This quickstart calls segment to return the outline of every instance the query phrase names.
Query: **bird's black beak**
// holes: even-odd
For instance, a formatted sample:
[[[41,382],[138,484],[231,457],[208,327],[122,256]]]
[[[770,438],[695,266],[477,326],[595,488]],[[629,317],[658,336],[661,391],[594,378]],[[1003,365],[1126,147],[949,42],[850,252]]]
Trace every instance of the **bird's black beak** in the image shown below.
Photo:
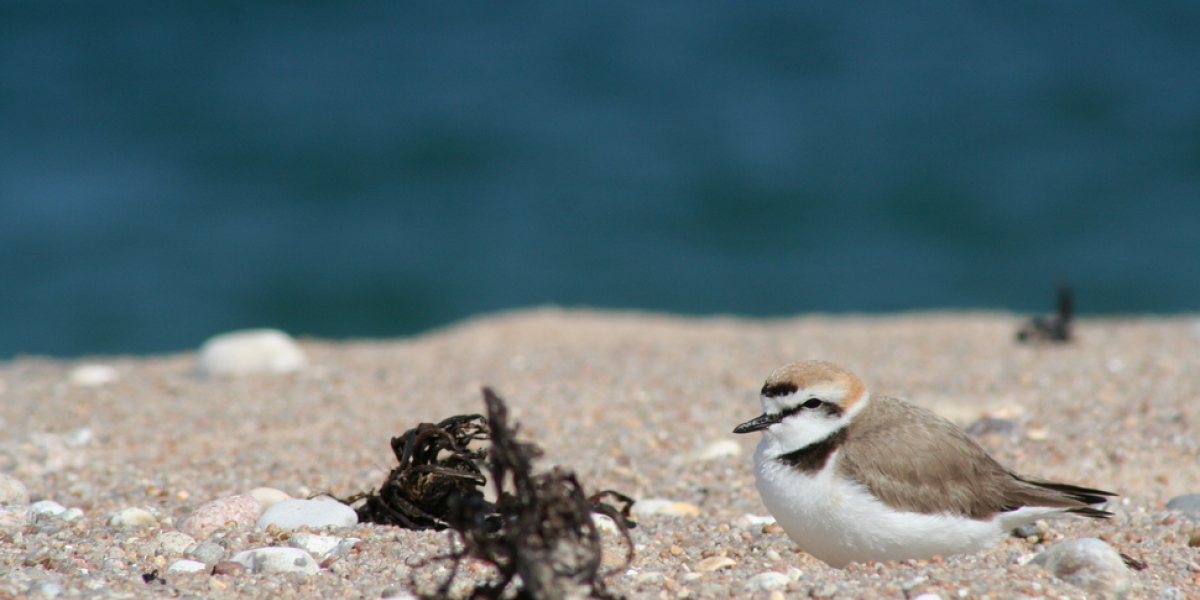
[[[781,421],[779,415],[764,414],[737,426],[732,432],[736,434],[740,434],[753,432],[765,429]]]

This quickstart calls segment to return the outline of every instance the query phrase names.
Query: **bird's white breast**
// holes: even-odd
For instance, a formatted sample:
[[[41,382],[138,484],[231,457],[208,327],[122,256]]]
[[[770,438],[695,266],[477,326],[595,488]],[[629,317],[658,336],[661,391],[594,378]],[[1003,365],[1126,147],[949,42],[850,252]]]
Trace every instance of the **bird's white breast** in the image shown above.
[[[835,467],[840,451],[834,453],[823,469],[812,473],[802,472],[777,460],[778,453],[764,436],[756,453],[756,484],[765,505],[794,542],[808,553],[832,566],[842,568],[849,562],[890,561],[976,551],[993,543],[1007,531],[1001,523],[947,515],[935,515],[895,510],[878,500],[863,484],[839,476]]]

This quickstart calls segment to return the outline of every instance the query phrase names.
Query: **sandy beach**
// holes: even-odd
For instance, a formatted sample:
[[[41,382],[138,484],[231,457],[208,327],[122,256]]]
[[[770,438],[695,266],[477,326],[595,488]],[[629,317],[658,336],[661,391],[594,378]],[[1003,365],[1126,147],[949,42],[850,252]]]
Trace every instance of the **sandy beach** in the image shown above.
[[[929,592],[943,598],[1087,598],[1086,593],[1027,560],[1038,551],[1064,539],[1098,537],[1148,566],[1130,574],[1132,598],[1200,598],[1200,523],[1163,507],[1173,497],[1200,492],[1200,319],[1194,317],[1081,319],[1073,342],[1062,345],[1018,345],[1013,336],[1024,318],[1009,313],[916,313],[885,316],[807,316],[783,319],[698,318],[546,308],[483,317],[410,339],[355,341],[299,340],[310,364],[297,373],[225,377],[197,376],[195,353],[146,357],[103,356],[67,361],[25,356],[0,364],[0,470],[23,481],[32,499],[83,509],[82,518],[0,528],[0,597],[47,597],[52,589],[66,597],[379,598],[407,591],[414,569],[420,582],[440,573],[423,562],[448,550],[450,534],[361,525],[332,533],[361,541],[317,574],[163,574],[181,556],[156,548],[155,540],[203,502],[268,486],[300,498],[323,490],[340,497],[377,487],[394,464],[389,439],[420,423],[483,410],[479,387],[489,385],[506,400],[522,437],[544,448],[543,465],[573,469],[588,490],[614,489],[638,499],[667,499],[695,506],[699,515],[643,517],[633,533],[637,557],[606,579],[611,590],[631,598],[912,598]],[[894,564],[866,564],[835,570],[797,550],[785,534],[746,519],[767,514],[754,487],[752,456],[758,435],[734,436],[732,427],[760,413],[757,395],[765,375],[785,363],[812,358],[826,359],[856,372],[873,392],[908,399],[966,426],[986,416],[1009,421],[1013,429],[978,439],[999,461],[1020,473],[1117,492],[1113,520],[1053,520],[1040,536],[1007,539],[984,553]],[[277,536],[250,528],[219,532],[217,540],[230,552],[283,543]],[[128,507],[147,507],[160,517],[157,526],[109,527],[110,515]],[[116,380],[102,385],[73,384],[70,373],[85,363],[115,368]],[[770,570],[789,576],[788,582],[769,590],[755,587],[755,577]],[[741,451],[701,459],[700,452],[731,439]],[[164,581],[145,582],[142,575],[156,570]]]

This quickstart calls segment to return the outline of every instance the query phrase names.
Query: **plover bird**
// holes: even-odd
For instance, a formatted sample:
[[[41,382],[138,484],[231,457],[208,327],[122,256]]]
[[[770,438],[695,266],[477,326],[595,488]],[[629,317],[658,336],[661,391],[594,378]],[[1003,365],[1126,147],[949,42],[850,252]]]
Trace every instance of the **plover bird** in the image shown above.
[[[978,551],[995,543],[1015,527],[1041,519],[1072,514],[1107,519],[1112,514],[1095,507],[1114,493],[1016,475],[991,457],[963,431],[945,418],[899,399],[871,394],[854,374],[826,361],[793,362],[771,373],[761,391],[762,415],[737,426],[733,433],[763,432],[755,457],[757,487],[767,508],[794,542],[811,555],[839,569],[852,562],[905,560]]]

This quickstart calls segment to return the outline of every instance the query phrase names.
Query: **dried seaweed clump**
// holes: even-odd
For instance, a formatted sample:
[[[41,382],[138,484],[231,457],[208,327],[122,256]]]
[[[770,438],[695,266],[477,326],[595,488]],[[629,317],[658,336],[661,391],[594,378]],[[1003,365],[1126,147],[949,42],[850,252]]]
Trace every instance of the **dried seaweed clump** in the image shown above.
[[[1023,343],[1046,342],[1066,343],[1070,341],[1072,336],[1073,303],[1071,288],[1066,285],[1059,285],[1058,290],[1056,313],[1048,316],[1040,315],[1033,317],[1019,329],[1016,336],[1018,341]]]
[[[465,540],[465,549],[452,555],[455,568],[435,597],[447,597],[459,563],[464,557],[473,557],[492,564],[499,573],[495,581],[475,588],[468,597],[482,599],[514,598],[532,599],[612,598],[601,578],[602,543],[591,513],[605,514],[618,524],[626,545],[626,563],[632,558],[633,545],[626,528],[634,525],[627,519],[633,500],[616,492],[606,491],[587,497],[573,472],[557,468],[534,476],[532,462],[541,452],[534,444],[515,441],[515,429],[508,426],[506,404],[491,389],[483,388],[491,441],[488,462],[497,502],[491,507],[469,502],[459,503],[450,518],[451,525]],[[599,500],[611,496],[625,505],[619,510]],[[518,581],[515,591],[508,587]]]
[[[452,560],[454,569],[431,598],[447,598],[462,560],[473,557],[494,566],[498,574],[494,580],[470,590],[470,599],[497,599],[501,598],[551,600],[586,598],[611,598],[601,580],[602,542],[591,513],[606,515],[616,523],[626,544],[626,562],[632,559],[633,545],[627,529],[635,525],[628,518],[633,499],[609,490],[588,497],[573,473],[556,467],[547,472],[533,475],[533,461],[542,453],[534,444],[515,441],[516,427],[508,427],[505,402],[487,387],[483,390],[488,415],[459,415],[434,424],[425,423],[392,440],[393,451],[399,463],[389,474],[379,491],[355,495],[343,501],[350,504],[367,499],[357,510],[360,521],[415,529],[454,529],[466,545],[443,559]],[[486,459],[496,497],[495,503],[487,502],[481,489],[488,481],[476,463]],[[471,443],[488,437],[490,448],[471,450]],[[620,510],[600,500],[609,497],[624,505]]]
[[[486,456],[486,449],[470,450],[471,442],[486,438],[488,434],[487,422],[482,415],[451,416],[437,424],[423,423],[390,441],[399,464],[390,473],[377,493],[359,494],[345,500],[350,504],[366,498],[366,502],[356,510],[360,522],[400,526],[411,529],[444,529],[450,526],[446,519],[453,506],[459,503],[486,506],[480,487],[486,484],[486,479],[475,462]]]

